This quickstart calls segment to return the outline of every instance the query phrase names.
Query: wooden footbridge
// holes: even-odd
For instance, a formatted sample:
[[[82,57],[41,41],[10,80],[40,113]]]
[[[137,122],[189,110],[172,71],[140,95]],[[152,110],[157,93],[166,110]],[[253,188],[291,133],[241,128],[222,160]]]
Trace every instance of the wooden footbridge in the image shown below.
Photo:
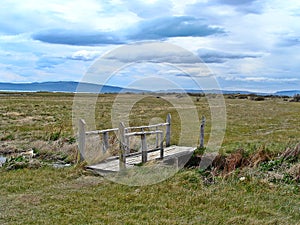
[[[158,160],[163,163],[175,165],[181,168],[187,162],[195,149],[195,147],[178,146],[170,146],[171,136],[171,115],[168,113],[165,124],[163,123],[145,126],[131,127],[125,127],[122,122],[119,124],[119,128],[115,128],[104,130],[90,131],[86,131],[86,122],[82,119],[79,120],[79,149],[81,154],[81,160],[84,160],[84,153],[87,151],[86,146],[86,137],[92,135],[102,135],[102,152],[105,153],[110,149],[109,142],[109,133],[116,133],[119,141],[119,155],[109,157],[95,164],[87,166],[88,169],[91,169],[101,173],[118,172],[128,168],[132,168],[138,165],[151,161]],[[141,150],[137,152],[131,152],[130,145],[130,138],[134,136],[140,136],[141,142]],[[155,134],[155,146],[152,150],[147,148],[147,136]],[[205,120],[203,120],[201,126],[200,145],[203,144],[203,137],[204,129],[203,129]]]

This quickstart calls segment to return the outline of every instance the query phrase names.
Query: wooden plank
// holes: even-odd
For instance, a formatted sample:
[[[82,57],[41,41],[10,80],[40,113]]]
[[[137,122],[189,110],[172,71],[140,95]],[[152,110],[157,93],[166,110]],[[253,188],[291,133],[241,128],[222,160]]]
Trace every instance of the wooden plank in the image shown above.
[[[105,173],[108,172],[118,172],[120,171],[119,162],[118,158],[116,158],[111,160],[103,161],[95,165],[88,166],[87,168],[97,171],[100,171]],[[171,146],[169,147],[164,149],[164,157],[167,160],[178,157],[179,156],[191,154],[196,149],[192,147],[178,146]],[[126,159],[126,168],[131,168],[140,163],[141,161],[141,154],[142,153],[130,156],[129,155]],[[155,151],[148,151],[148,156],[147,154],[148,161],[158,159],[160,159],[160,153],[159,149]],[[176,163],[176,159],[174,159],[175,161]]]
[[[159,133],[163,133],[164,132],[159,130],[157,131],[144,131],[138,132],[126,133],[125,136],[126,137],[130,136],[141,135],[145,134],[146,135]]]
[[[84,133],[87,135],[93,135],[102,134],[108,132],[118,131],[118,128],[114,128],[110,129],[102,130],[90,131]]]
[[[162,126],[166,126],[169,124],[167,123],[160,123],[162,124],[158,124],[143,126],[129,127],[124,128],[127,130],[138,129],[153,128],[159,127]]]

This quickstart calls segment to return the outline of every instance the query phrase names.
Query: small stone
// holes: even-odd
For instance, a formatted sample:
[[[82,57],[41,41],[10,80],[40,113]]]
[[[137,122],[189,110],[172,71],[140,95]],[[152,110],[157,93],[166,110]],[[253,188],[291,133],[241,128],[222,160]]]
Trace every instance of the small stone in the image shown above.
[[[240,177],[239,180],[241,181],[245,181],[246,179],[246,177]]]

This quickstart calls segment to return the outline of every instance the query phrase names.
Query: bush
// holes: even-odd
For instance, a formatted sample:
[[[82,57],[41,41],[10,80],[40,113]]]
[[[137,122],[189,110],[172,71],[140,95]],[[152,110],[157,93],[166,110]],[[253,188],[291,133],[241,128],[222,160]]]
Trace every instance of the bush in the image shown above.
[[[256,101],[264,101],[266,99],[264,97],[260,96],[257,97],[253,99]]]
[[[295,102],[300,102],[300,94],[296,94],[295,96],[294,94],[292,101]]]

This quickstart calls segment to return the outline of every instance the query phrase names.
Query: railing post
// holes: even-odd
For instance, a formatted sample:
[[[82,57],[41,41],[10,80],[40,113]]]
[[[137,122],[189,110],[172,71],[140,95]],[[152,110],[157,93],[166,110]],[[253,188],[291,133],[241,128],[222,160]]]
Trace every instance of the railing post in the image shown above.
[[[125,149],[126,154],[130,154],[130,141],[129,136],[126,136],[125,139],[125,145],[126,151]]]
[[[202,115],[202,119],[200,127],[200,148],[203,148],[204,146],[204,129],[206,120],[204,115],[203,117]]]
[[[119,157],[119,166],[120,170],[124,170],[126,167],[126,160],[125,143],[125,127],[123,123],[121,122],[120,121],[119,128],[119,140],[120,144]]]
[[[86,124],[84,120],[82,119],[79,120],[78,135],[79,135],[78,144],[79,151],[77,156],[77,158],[78,156],[77,161],[80,162],[84,161],[85,145],[86,128]]]
[[[104,132],[103,135],[103,153],[106,153],[109,147],[108,138],[108,132]]]
[[[159,136],[160,138],[159,133],[156,133],[156,147],[157,149],[160,145],[159,144]],[[156,127],[156,131],[158,131],[158,127]]]
[[[146,163],[147,161],[147,146],[146,139],[146,135],[144,132],[141,136],[142,148],[142,163]]]
[[[170,146],[171,130],[171,116],[170,112],[167,116],[166,121],[167,125],[166,126],[166,147],[169,147]]]
[[[161,132],[160,135],[160,158],[163,159],[164,155],[163,140],[163,132]]]

